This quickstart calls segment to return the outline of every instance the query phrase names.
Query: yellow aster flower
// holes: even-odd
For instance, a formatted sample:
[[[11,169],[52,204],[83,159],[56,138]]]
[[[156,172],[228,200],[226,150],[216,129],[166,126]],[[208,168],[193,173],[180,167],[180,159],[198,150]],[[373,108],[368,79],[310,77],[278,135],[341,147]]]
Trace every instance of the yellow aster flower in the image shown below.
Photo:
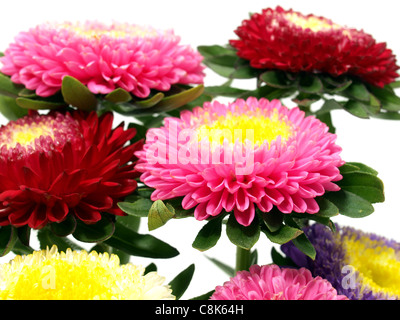
[[[112,299],[125,300],[171,300],[175,299],[169,286],[163,284],[166,278],[159,276],[155,271],[144,275],[144,267],[129,264],[121,265],[118,256],[113,254],[81,251],[73,251],[69,249],[60,253],[55,245],[50,249],[36,251],[29,255],[17,256],[10,262],[0,265],[0,299],[35,300],[85,300],[100,299],[108,300]]]

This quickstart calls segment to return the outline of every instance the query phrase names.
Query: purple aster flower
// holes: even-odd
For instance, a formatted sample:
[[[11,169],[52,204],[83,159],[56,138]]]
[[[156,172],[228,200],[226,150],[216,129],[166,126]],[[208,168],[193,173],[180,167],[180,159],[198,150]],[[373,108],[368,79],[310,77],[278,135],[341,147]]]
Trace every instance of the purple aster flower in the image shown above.
[[[281,246],[282,251],[299,267],[304,267],[310,270],[314,276],[319,276],[329,281],[339,294],[345,295],[352,300],[400,300],[400,243],[385,238],[375,234],[363,232],[350,227],[342,227],[336,226],[336,232],[332,232],[329,228],[320,224],[314,224],[303,229],[306,235],[316,249],[316,256],[315,261],[305,255],[290,242]]]

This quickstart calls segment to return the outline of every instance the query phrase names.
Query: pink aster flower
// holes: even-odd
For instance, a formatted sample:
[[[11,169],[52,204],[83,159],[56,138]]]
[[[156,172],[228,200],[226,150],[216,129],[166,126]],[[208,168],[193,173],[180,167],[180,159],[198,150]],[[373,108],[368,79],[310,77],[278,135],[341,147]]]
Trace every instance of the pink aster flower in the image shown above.
[[[281,269],[276,265],[264,265],[266,266],[252,265],[248,271],[240,271],[222,286],[217,286],[214,293],[210,299],[213,300],[348,300],[346,296],[337,294],[337,292],[328,281],[320,277],[313,277],[310,271],[304,268],[298,269],[283,268]]]
[[[334,182],[342,178],[338,169],[343,163],[340,157],[341,148],[335,144],[336,135],[329,133],[326,125],[312,116],[307,117],[299,108],[287,109],[277,100],[270,101],[251,97],[246,100],[239,99],[227,105],[216,102],[206,102],[203,107],[197,107],[190,111],[182,111],[180,118],[166,118],[164,127],[150,129],[147,134],[144,149],[135,153],[139,159],[136,169],[142,173],[141,181],[156,190],[151,195],[152,200],[162,200],[183,197],[182,204],[183,209],[194,209],[195,219],[203,220],[221,213],[233,211],[236,219],[240,224],[247,226],[253,221],[256,207],[263,212],[269,212],[275,205],[282,213],[300,212],[313,214],[320,210],[315,198],[322,195],[327,191],[336,191],[340,189]]]
[[[67,75],[72,76],[88,86],[89,90],[94,93],[106,94],[117,88],[121,88],[140,98],[148,97],[151,89],[163,91],[169,91],[171,84],[186,84],[203,83],[203,75],[202,56],[188,46],[179,44],[180,40],[171,30],[161,31],[148,27],[126,24],[115,23],[111,25],[107,25],[97,22],[88,22],[84,24],[74,23],[53,24],[47,23],[18,34],[15,39],[5,52],[5,56],[0,59],[2,65],[1,72],[10,76],[13,83],[22,84],[31,90],[35,90],[37,95],[45,97],[52,95],[60,89],[63,77]]]

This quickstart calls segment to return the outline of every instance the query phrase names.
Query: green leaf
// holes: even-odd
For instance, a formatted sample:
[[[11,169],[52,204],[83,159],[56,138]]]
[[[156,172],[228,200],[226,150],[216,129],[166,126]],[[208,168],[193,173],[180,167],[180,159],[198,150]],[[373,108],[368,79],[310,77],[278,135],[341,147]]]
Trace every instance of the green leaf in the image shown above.
[[[292,86],[293,84],[286,76],[284,72],[277,70],[270,70],[265,72],[260,75],[260,80],[266,83],[268,86],[276,88],[287,88]]]
[[[277,231],[282,227],[283,219],[283,213],[278,210],[274,208],[269,212],[262,212],[262,216],[263,220],[269,231],[273,232]]]
[[[39,230],[38,229],[37,236],[40,244],[40,248],[42,249],[46,249],[48,247],[50,250],[53,245],[56,245],[59,251],[63,251],[65,252],[69,247],[73,250],[82,250],[83,248],[68,238],[64,237],[59,237],[54,234],[49,228],[46,227]]]
[[[337,183],[341,188],[359,196],[363,198],[372,203],[383,202],[385,197],[384,196],[384,186],[382,181],[375,175],[369,173],[359,172],[354,172],[343,174],[343,179],[337,182]]]
[[[125,200],[126,201],[117,203],[118,206],[121,210],[129,215],[132,215],[138,217],[147,217],[151,208],[154,202],[149,199],[136,196],[132,197],[132,195],[129,199],[129,203],[126,198]]]
[[[115,248],[123,251],[131,255],[152,258],[171,258],[176,256],[180,253],[177,250],[168,244],[152,236],[147,234],[143,235],[136,232],[128,228],[120,223],[116,222],[115,225],[115,231],[111,238],[107,239],[105,243]]]
[[[48,101],[44,100],[37,100],[26,98],[20,97],[16,99],[16,101],[17,105],[22,108],[26,109],[35,110],[49,110],[58,109],[65,106],[65,104],[64,103]]]
[[[23,244],[20,239],[17,239],[12,249],[12,252],[17,255],[26,255],[30,254],[35,251],[35,250],[28,245]]]
[[[150,263],[145,269],[144,273],[145,275],[149,273],[150,272],[155,272],[157,271],[157,267],[154,263]]]
[[[286,257],[285,257],[278,252],[274,247],[272,247],[271,252],[271,254],[272,262],[277,265],[281,267],[297,267],[290,258]]]
[[[219,56],[216,56],[210,57],[202,61],[209,68],[219,75],[226,78],[230,78],[234,76],[235,72],[237,71],[235,67],[236,64],[238,60],[238,56],[227,55],[223,55]]]
[[[219,216],[207,222],[202,228],[197,235],[192,245],[195,248],[201,251],[205,251],[215,246],[220,238],[222,230],[222,221],[225,215],[221,214]]]
[[[255,250],[251,252],[250,259],[251,259],[250,261],[250,265],[253,265],[258,263],[258,252],[256,248]]]
[[[260,227],[259,222],[257,216],[255,216],[251,224],[247,227],[242,225],[238,223],[234,215],[235,214],[230,214],[226,227],[226,232],[229,239],[232,243],[241,248],[248,250],[252,248],[259,238],[260,232]]]
[[[365,217],[369,215],[374,212],[374,209],[370,202],[359,196],[355,194],[345,190],[340,190],[338,191],[325,193],[324,197],[333,203],[339,210],[340,214],[350,217],[354,218],[358,218]]]
[[[0,73],[0,94],[8,96],[14,98],[18,97],[20,90],[24,88],[23,87],[12,82],[10,77]]]
[[[168,96],[164,98],[157,104],[151,108],[145,111],[155,113],[161,112],[165,112],[173,110],[178,108],[196,99],[203,93],[204,89],[204,85],[199,85],[189,89],[173,95]]]
[[[330,100],[326,100],[319,110],[316,113],[317,116],[327,113],[329,113],[334,110],[342,109],[343,108],[342,104],[337,101],[333,99],[328,99]]]
[[[127,215],[129,216],[118,216],[115,218],[118,223],[120,223],[130,229],[137,232],[138,231],[140,226],[141,218],[136,216],[131,216]]]
[[[60,237],[65,237],[71,234],[75,231],[77,224],[77,222],[75,218],[72,214],[68,214],[70,215],[67,215],[66,219],[61,222],[54,222],[50,224],[50,228],[52,232],[56,235]]]
[[[95,96],[86,86],[76,79],[70,76],[66,76],[63,78],[61,90],[65,102],[81,110],[86,111],[91,111],[96,110],[97,104],[97,100]]]
[[[176,297],[177,300],[179,300],[188,288],[193,276],[195,270],[195,266],[196,265],[192,264],[176,276],[169,284],[172,290],[172,294]]]
[[[332,78],[331,76],[327,75],[321,75],[319,76],[322,81],[324,85],[324,90],[332,94],[340,93],[340,92],[345,90],[351,85],[353,81],[349,78],[343,77],[338,77]]]
[[[400,80],[396,80],[398,81],[391,82],[388,86],[388,87],[393,89],[400,88]]]
[[[265,233],[267,237],[271,242],[279,244],[283,244],[288,242],[294,239],[303,233],[302,229],[295,228],[287,225],[283,225],[280,229],[274,232],[269,231],[268,228],[262,228],[261,230]]]
[[[314,247],[304,233],[292,240],[292,243],[302,252],[314,260],[316,256],[316,251]]]
[[[134,102],[134,105],[140,108],[141,109],[145,109],[150,108],[154,106],[162,100],[165,96],[162,92],[159,92],[147,99],[143,100],[139,100]]]
[[[156,115],[152,114],[150,115],[144,116],[140,116],[139,119],[143,124],[145,128],[157,128],[161,126],[162,126],[165,115]]]
[[[362,82],[358,81],[353,81],[351,85],[345,90],[342,93],[346,96],[355,99],[359,101],[366,102],[368,103],[370,100],[370,93],[366,87]]]
[[[369,115],[367,111],[366,110],[366,105],[358,101],[354,100],[349,100],[343,105],[343,109],[347,111],[353,115],[360,118],[364,119],[368,119],[369,117]]]
[[[22,245],[28,247],[30,242],[31,230],[31,228],[27,225],[19,227],[17,229],[18,238]]]
[[[213,258],[206,256],[207,259],[213,263],[224,272],[229,276],[231,277],[235,275],[235,271],[234,268],[223,262],[215,258]]]
[[[172,212],[174,216],[172,217],[175,219],[180,219],[194,216],[194,209],[183,209],[182,206],[182,201],[183,197],[167,200],[166,204],[165,202],[167,209]]]
[[[140,197],[149,198],[151,197],[151,195],[154,191],[154,189],[153,188],[145,187],[140,187],[136,189],[136,191]]]
[[[374,114],[372,114],[372,116],[378,119],[391,120],[400,120],[400,114],[398,112],[382,111],[381,112]]]
[[[241,59],[239,59],[235,66],[235,70],[231,75],[229,78],[234,79],[250,79],[254,78],[258,76],[258,72],[253,68],[249,65],[245,65],[242,63],[240,63]],[[247,60],[246,63],[248,63]]]
[[[38,97],[35,92],[35,91],[30,90],[26,88],[23,88],[23,89],[19,91],[18,95],[19,97],[32,98],[38,98]]]
[[[99,242],[104,241],[108,239],[113,235],[115,228],[114,222],[111,221],[107,216],[103,216],[102,219],[94,224],[86,224],[83,222],[77,220],[77,225],[75,230],[72,234],[74,238],[80,241],[85,242]]]
[[[316,215],[323,217],[329,218],[337,215],[340,213],[338,208],[330,201],[327,199],[323,197],[318,197],[315,199],[318,204],[320,209]]]
[[[126,264],[130,262],[130,255],[123,251],[115,248],[112,248],[111,253],[117,255],[119,257],[120,263],[121,264]]]
[[[370,94],[370,100],[369,104],[365,104],[365,107],[368,113],[369,113],[372,115],[378,114],[380,112],[381,108],[381,103],[374,95]]]
[[[321,93],[323,88],[323,85],[321,81],[318,77],[311,74],[305,73],[307,74],[302,74],[300,77],[298,86],[300,91],[310,93]]]
[[[131,145],[132,144],[146,138],[146,134],[147,134],[149,128],[148,128],[143,125],[135,123],[130,123],[128,126],[128,128],[135,128],[136,132],[135,136],[130,140]]]
[[[317,113],[316,118],[327,125],[329,129],[329,132],[334,134],[336,131],[336,129],[333,124],[332,119],[331,113],[327,112],[326,113],[318,114]]]
[[[393,111],[397,112],[400,111],[400,97],[399,97],[391,90],[387,87],[383,88],[379,88],[374,86],[369,86],[369,89],[374,96],[380,101],[382,109],[384,109],[388,111]]]
[[[301,224],[302,220],[306,220],[307,222],[303,224],[305,225],[310,221],[314,221],[324,225],[328,227],[333,231],[336,229],[334,224],[330,219],[329,217],[325,217],[320,215],[319,212],[317,214],[297,213],[293,212],[290,216],[293,218],[296,218],[298,223]]]
[[[321,96],[318,94],[308,93],[304,92],[300,92],[291,100],[294,102],[299,106],[301,107],[310,108],[313,104],[321,99]]]
[[[114,90],[106,95],[105,98],[108,101],[115,103],[129,102],[132,98],[131,94],[125,90],[121,88],[118,88]]]
[[[378,173],[376,170],[362,163],[358,162],[347,162],[342,166],[341,165],[340,170],[341,174],[350,173],[360,171],[360,172],[369,173],[376,176]]]
[[[205,89],[204,93],[214,96],[221,96],[237,98],[247,92],[248,91],[243,89],[237,88],[235,88],[227,86],[208,86],[210,87],[205,87]]]
[[[12,226],[8,225],[9,226],[1,226],[0,229],[0,257],[2,257],[9,253],[18,239],[18,232],[16,228]]]
[[[156,229],[166,224],[170,219],[174,217],[174,213],[170,210],[167,207],[163,202],[162,200],[156,200],[152,205],[149,211],[148,218],[148,227],[149,231],[155,230]]]
[[[16,102],[16,99],[7,96],[1,95],[0,96],[0,110],[1,114],[9,120],[16,120],[28,114],[28,110],[20,107]]]
[[[235,49],[229,47],[225,47],[218,45],[212,45],[210,46],[198,46],[197,49],[199,52],[205,59],[210,58],[216,56],[223,56],[228,55],[237,57]]]
[[[361,170],[359,166],[355,163],[346,162],[345,164],[344,164],[339,168],[342,175],[347,173],[351,173],[358,172]]]

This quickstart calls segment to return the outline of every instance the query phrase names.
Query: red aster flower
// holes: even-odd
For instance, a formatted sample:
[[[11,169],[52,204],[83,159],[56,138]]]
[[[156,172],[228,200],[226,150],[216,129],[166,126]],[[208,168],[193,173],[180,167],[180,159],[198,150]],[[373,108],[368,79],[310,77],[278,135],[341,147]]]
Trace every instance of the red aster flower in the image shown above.
[[[117,201],[134,191],[137,185],[135,179],[137,175],[132,162],[134,151],[141,145],[135,144],[124,146],[135,134],[135,129],[124,130],[122,125],[112,130],[113,115],[108,113],[100,117],[94,112],[87,114],[76,112],[63,114],[56,112],[44,116],[34,112],[29,115],[0,127],[0,225],[10,225],[19,226],[28,225],[32,228],[40,228],[50,222],[61,222],[69,213],[86,223],[94,223],[101,219],[101,213],[105,212],[117,215],[124,215],[117,205]]]
[[[362,31],[340,26],[325,18],[311,15],[306,16],[291,10],[287,11],[278,6],[275,10],[268,8],[259,13],[253,14],[249,20],[244,20],[235,32],[239,36],[239,40],[231,40],[230,44],[237,49],[238,56],[249,61],[251,66],[255,68],[278,69],[293,72],[318,72],[327,73],[335,77],[344,74],[356,76],[368,83],[381,87],[394,81],[398,77],[396,59],[391,50],[387,48],[385,43],[377,43],[372,36]]]

